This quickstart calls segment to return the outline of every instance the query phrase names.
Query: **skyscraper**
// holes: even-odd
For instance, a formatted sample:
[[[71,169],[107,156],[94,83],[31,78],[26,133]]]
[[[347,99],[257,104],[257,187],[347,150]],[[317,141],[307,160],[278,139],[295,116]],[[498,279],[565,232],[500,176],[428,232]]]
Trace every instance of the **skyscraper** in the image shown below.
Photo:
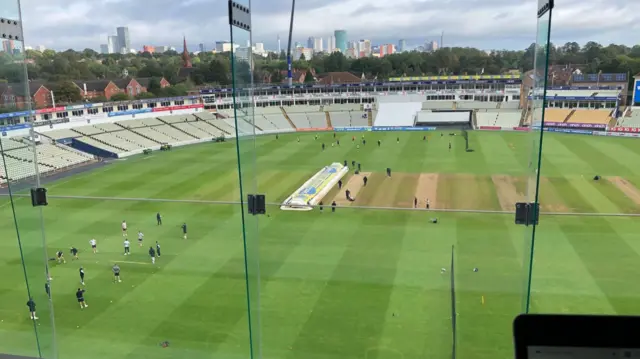
[[[315,39],[314,37],[309,37],[307,41],[307,48],[312,48],[314,47]]]
[[[398,49],[396,49],[400,52],[402,52],[406,51],[406,40],[402,39],[400,39],[398,43]]]
[[[333,53],[331,52],[335,51],[336,46],[335,37],[333,36],[329,36],[327,40],[327,52],[329,53]]]
[[[279,34],[277,37],[277,50],[279,56],[281,52],[281,40]]]
[[[117,36],[108,36],[107,40],[108,52],[110,54],[117,53],[121,52],[119,50],[119,40]]]
[[[108,44],[101,44],[100,47],[101,53],[104,54],[109,54],[109,48]]]
[[[312,47],[314,52],[322,52],[323,50],[323,39],[321,38],[315,38],[314,40],[313,47]]]
[[[205,52],[205,45],[202,43],[201,42],[198,46],[200,52]]]
[[[129,31],[127,27],[118,27],[117,29],[118,47],[116,52],[121,53],[128,53],[131,48],[129,33]]]
[[[335,47],[341,51],[342,53],[346,53],[348,47],[347,44],[347,34],[346,30],[336,30],[334,31],[335,39]]]

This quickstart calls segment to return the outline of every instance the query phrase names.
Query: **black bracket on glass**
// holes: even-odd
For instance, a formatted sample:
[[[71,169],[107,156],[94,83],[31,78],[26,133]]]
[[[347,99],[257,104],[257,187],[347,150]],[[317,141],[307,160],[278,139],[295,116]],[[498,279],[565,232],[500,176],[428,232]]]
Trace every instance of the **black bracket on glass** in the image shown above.
[[[248,206],[248,213],[254,215],[262,214],[266,214],[266,204],[265,195],[261,194],[255,194],[257,195],[249,194],[247,198]]]
[[[515,223],[519,225],[523,225],[527,226],[532,225],[537,225],[539,221],[539,203],[526,203],[522,202],[520,203],[516,203]]]
[[[47,206],[48,204],[46,194],[48,189],[44,188],[31,188],[31,199],[33,207],[38,206]]]
[[[228,4],[228,8],[229,24],[242,30],[251,31],[251,18],[250,9],[246,6],[237,3],[233,1],[229,0]]]

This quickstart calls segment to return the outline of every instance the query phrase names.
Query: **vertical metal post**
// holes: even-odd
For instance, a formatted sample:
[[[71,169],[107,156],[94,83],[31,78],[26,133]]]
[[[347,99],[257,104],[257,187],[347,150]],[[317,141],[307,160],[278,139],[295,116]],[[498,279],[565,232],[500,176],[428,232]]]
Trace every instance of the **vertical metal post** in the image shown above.
[[[288,85],[292,87],[292,61],[291,52],[292,34],[294,18],[295,6],[295,0],[292,0],[292,5],[290,21],[290,25],[288,42],[287,55],[287,65]]]

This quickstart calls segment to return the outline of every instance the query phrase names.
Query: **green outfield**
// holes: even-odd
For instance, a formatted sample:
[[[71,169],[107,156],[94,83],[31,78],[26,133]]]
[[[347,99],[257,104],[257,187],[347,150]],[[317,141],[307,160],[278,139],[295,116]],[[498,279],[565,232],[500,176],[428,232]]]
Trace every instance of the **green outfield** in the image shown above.
[[[0,203],[0,303],[0,352],[38,356],[35,335],[46,358],[55,350],[64,358],[247,358],[249,352],[248,307],[253,308],[251,336],[265,358],[347,359],[445,358],[451,355],[452,340],[450,250],[455,244],[458,354],[462,358],[492,358],[512,356],[511,321],[520,312],[527,283],[525,270],[531,233],[524,227],[514,225],[513,203],[525,197],[532,136],[526,133],[469,132],[471,152],[465,152],[463,139],[433,132],[425,142],[422,133],[339,133],[340,146],[331,146],[334,134],[295,134],[259,137],[256,141],[257,184],[269,202],[280,203],[323,166],[344,160],[359,162],[370,180],[365,188],[361,176],[350,173],[343,181],[355,194],[355,202],[342,201],[343,193],[333,188],[323,201],[340,200],[338,211],[287,212],[272,204],[259,219],[259,231],[250,230],[244,247],[239,204],[211,203],[240,200],[235,142],[210,143],[134,157],[47,185],[50,196],[108,197],[112,199],[52,198],[43,210],[48,258],[63,249],[67,264],[50,263],[57,346],[52,345],[53,332],[46,294],[40,217],[27,198],[16,198],[14,207],[4,197]],[[640,214],[640,142],[636,139],[545,134],[540,199],[544,213],[537,231],[531,290],[531,308],[533,312],[637,314],[640,310],[640,289],[634,284],[640,273],[640,222],[637,217],[602,214]],[[80,310],[73,294],[80,285],[78,267],[86,269],[86,309]],[[36,326],[28,317],[25,273],[40,316]],[[133,255],[124,257],[120,221],[127,220]],[[416,197],[421,210],[429,199],[431,209],[494,211],[490,213],[410,210]],[[146,250],[158,240],[163,254],[153,266]],[[122,283],[113,283],[110,268],[116,262],[122,267]],[[250,141],[242,141],[243,165],[251,155]],[[22,251],[18,250],[12,211],[16,212]],[[183,240],[179,225],[188,223],[189,239]],[[144,247],[137,246],[136,231],[145,232]],[[97,238],[99,253],[91,253],[89,239]],[[69,247],[80,248],[79,260],[72,260]],[[156,226],[155,212],[163,214],[163,226]],[[247,287],[260,292],[247,301]],[[367,144],[357,147],[350,138],[360,142],[364,134]],[[385,177],[386,167],[392,168],[392,178]],[[247,217],[254,229],[255,217]],[[437,216],[439,224],[428,222]]]

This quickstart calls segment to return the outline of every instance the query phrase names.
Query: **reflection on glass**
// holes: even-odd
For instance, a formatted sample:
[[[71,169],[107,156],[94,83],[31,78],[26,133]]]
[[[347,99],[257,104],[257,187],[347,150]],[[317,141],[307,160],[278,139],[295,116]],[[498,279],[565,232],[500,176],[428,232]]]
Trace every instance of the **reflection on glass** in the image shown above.
[[[260,237],[258,216],[249,214],[246,201],[249,194],[258,194],[258,177],[256,159],[257,152],[256,143],[256,131],[254,115],[253,76],[254,59],[253,59],[251,31],[238,26],[231,25],[231,44],[243,44],[235,51],[231,51],[231,68],[232,72],[234,120],[240,189],[239,193],[240,209],[242,216],[242,236],[244,247],[244,256],[247,299],[247,316],[249,328],[250,352],[252,358],[258,358],[262,356],[261,322],[260,285],[261,281],[260,262]],[[236,3],[250,10],[250,0],[243,0]],[[236,20],[234,13],[230,14]]]
[[[0,67],[7,78],[6,82],[0,83],[0,91],[3,96],[0,108],[2,113],[15,113],[11,116],[5,115],[0,120],[0,127],[15,125],[18,130],[9,137],[4,127],[0,132],[0,211],[4,220],[0,226],[3,239],[0,272],[3,278],[0,288],[0,302],[3,309],[0,325],[0,352],[52,358],[57,355],[53,310],[48,293],[48,261],[42,216],[42,207],[33,207],[28,197],[29,188],[40,186],[40,172],[52,168],[40,160],[38,154],[39,143],[33,131],[31,114],[34,106],[31,100],[38,88],[27,80],[25,46],[22,40],[22,27],[18,1],[3,1],[3,27],[2,52],[0,56]]]

